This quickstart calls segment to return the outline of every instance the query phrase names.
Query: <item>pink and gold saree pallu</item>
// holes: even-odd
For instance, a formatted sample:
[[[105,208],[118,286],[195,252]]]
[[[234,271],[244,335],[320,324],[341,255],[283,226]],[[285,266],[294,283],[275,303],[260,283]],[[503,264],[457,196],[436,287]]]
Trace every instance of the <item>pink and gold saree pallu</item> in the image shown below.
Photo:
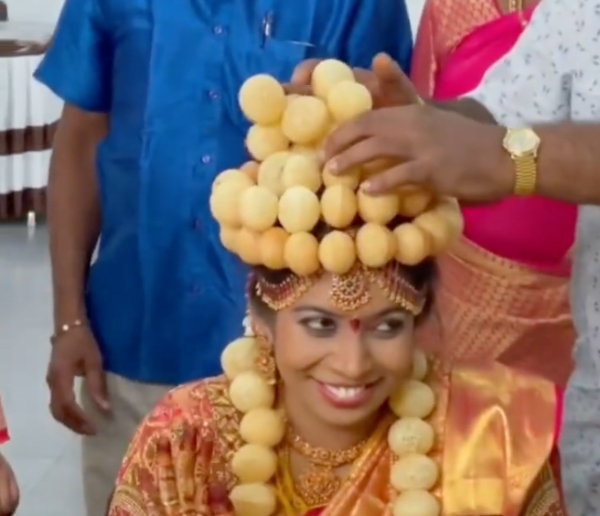
[[[565,385],[573,366],[571,354],[575,338],[568,299],[569,278],[547,274],[493,254],[464,239],[452,251],[438,258],[439,276],[435,291],[435,306],[432,314],[418,331],[418,342],[424,349],[450,361],[460,360],[479,361],[495,359],[506,365],[526,370],[540,375],[561,386]]]

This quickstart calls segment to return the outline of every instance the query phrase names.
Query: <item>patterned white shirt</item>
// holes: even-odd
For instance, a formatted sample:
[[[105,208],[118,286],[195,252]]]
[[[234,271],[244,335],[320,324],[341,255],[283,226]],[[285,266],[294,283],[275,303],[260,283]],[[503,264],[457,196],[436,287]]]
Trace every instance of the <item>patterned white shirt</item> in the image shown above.
[[[537,122],[582,121],[600,122],[600,0],[542,0],[529,25],[511,52],[490,70],[477,90],[470,95],[486,106],[500,124],[510,127],[528,126]],[[576,368],[567,388],[564,419],[560,446],[562,463],[563,485],[569,516],[600,516],[600,206],[580,206],[579,211],[571,295],[572,310],[578,337],[574,353]],[[597,175],[600,182],[600,162]]]

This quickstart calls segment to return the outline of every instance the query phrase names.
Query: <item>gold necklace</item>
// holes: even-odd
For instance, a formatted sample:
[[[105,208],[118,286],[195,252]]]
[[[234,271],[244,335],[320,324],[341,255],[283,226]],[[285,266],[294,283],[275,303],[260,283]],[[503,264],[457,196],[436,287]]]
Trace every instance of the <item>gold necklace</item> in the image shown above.
[[[310,465],[298,478],[294,483],[294,489],[296,493],[308,507],[312,508],[326,505],[340,489],[342,481],[336,473],[336,469],[349,465],[358,459],[366,446],[368,440],[364,440],[350,448],[345,450],[333,451],[313,446],[304,440],[289,427],[286,439],[287,446],[283,446],[284,462],[288,469],[290,465],[290,450],[293,450],[309,461]]]

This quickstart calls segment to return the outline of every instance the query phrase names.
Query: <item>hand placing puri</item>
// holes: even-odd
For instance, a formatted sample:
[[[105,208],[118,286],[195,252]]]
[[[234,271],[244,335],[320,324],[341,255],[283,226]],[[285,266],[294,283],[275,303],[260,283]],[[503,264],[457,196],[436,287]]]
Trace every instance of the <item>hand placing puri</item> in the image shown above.
[[[421,101],[413,85],[397,63],[386,54],[381,53],[374,58],[372,64],[372,70],[353,68],[355,80],[367,87],[373,98],[373,105],[375,109],[385,107],[420,103]],[[317,59],[312,59],[301,62],[296,68],[291,80],[286,86],[287,93],[311,94],[311,80],[314,69],[322,61]]]
[[[371,194],[380,194],[404,185],[420,185],[444,195],[448,195],[469,202],[490,202],[499,200],[511,194],[514,184],[514,168],[510,157],[503,147],[502,143],[505,131],[502,127],[480,123],[456,113],[420,104],[407,105],[377,109],[341,126],[331,134],[325,143],[322,156],[332,174],[338,174],[382,159],[383,166],[361,186]]]

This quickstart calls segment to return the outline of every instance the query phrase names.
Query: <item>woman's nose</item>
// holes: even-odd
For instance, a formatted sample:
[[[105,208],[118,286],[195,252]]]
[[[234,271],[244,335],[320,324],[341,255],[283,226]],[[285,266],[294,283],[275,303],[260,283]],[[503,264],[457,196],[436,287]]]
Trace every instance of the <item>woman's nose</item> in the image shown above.
[[[354,334],[341,340],[335,351],[334,370],[348,380],[359,381],[366,378],[370,372],[371,366],[370,355],[366,346],[361,340],[359,335]]]

